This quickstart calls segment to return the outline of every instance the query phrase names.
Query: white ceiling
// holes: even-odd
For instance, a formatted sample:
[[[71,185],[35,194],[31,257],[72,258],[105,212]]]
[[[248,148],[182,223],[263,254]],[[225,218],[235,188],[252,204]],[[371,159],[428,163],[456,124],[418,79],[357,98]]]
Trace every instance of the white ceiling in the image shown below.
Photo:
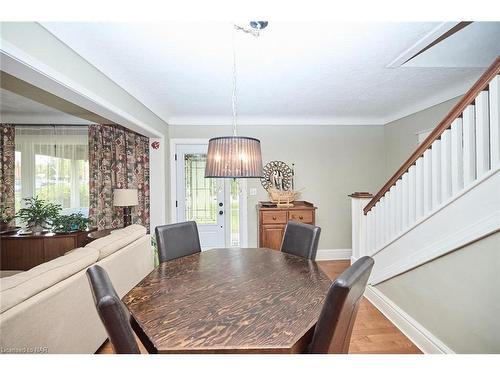
[[[405,66],[414,67],[488,67],[496,57],[500,55],[500,22],[476,22],[469,25],[459,32],[452,35],[436,45],[417,56],[405,64]]]
[[[20,95],[0,87],[0,122],[6,123],[23,124],[89,124],[89,121],[63,112]]]
[[[479,77],[485,68],[472,66],[452,67],[411,67],[387,68],[386,66],[404,51],[433,31],[440,24],[435,22],[391,23],[287,23],[271,21],[258,39],[238,31],[235,35],[237,60],[238,104],[239,124],[382,124],[461,94]],[[169,124],[178,125],[230,124],[231,120],[232,51],[231,46],[232,24],[211,22],[213,23],[42,23],[47,29],[139,100]]]

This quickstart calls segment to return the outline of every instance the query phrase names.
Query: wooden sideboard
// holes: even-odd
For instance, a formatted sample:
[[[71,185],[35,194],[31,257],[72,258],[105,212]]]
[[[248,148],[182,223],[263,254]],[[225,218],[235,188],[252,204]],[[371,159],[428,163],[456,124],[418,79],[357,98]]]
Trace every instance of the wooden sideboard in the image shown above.
[[[285,228],[288,221],[297,221],[309,224],[315,225],[315,210],[317,209],[313,204],[306,201],[295,201],[293,207],[288,208],[268,207],[264,207],[261,201],[257,206],[258,214],[258,247],[266,247],[271,249],[280,250]]]
[[[0,270],[27,270],[40,264],[56,258],[73,249],[84,246],[91,240],[87,238],[89,231],[82,231],[66,234],[56,234],[50,233],[39,235],[29,235],[9,234],[0,236]]]

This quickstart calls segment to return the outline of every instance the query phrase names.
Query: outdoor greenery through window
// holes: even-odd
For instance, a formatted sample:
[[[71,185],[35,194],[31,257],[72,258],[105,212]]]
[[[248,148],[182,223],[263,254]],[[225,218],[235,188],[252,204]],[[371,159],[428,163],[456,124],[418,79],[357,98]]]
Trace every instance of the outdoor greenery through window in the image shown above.
[[[37,196],[41,199],[62,205],[63,214],[80,212],[88,217],[89,195],[88,133],[87,127],[77,126],[16,126],[15,181],[15,205],[16,213],[22,206],[22,199]]]
[[[240,246],[240,197],[238,180],[232,179],[227,180],[204,177],[206,161],[206,154],[185,154],[184,158],[185,186],[185,214],[186,220],[194,220],[200,225],[216,225],[218,222],[218,211],[222,210],[230,215],[230,246],[236,247]],[[218,207],[219,199],[230,203],[229,211],[225,208]],[[222,200],[221,194],[227,197]]]

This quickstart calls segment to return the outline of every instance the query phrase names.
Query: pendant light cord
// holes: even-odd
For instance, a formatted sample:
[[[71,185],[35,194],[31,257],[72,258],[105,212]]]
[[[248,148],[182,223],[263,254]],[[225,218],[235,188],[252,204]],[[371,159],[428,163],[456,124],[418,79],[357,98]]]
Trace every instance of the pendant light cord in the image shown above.
[[[236,74],[236,57],[235,34],[235,30],[237,26],[233,23],[232,34],[232,50],[233,54],[232,79],[232,118],[233,132],[233,136],[237,136],[237,100],[236,91],[237,87]]]

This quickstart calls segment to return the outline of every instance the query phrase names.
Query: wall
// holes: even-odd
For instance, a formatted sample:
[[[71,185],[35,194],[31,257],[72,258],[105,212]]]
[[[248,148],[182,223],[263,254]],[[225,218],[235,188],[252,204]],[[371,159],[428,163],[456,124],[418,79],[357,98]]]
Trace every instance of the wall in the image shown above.
[[[468,245],[451,253],[380,284],[375,287],[450,348],[457,353],[500,353],[500,231],[484,239]]]
[[[355,191],[373,191],[384,182],[384,157],[383,142],[384,132],[381,126],[241,126],[238,134],[260,138],[264,164],[273,160],[281,160],[290,165],[295,163],[295,186],[298,190],[303,189],[302,199],[313,202],[317,207],[317,224],[323,228],[319,249],[351,249],[351,233],[350,200],[347,195]],[[170,126],[170,138],[206,138],[231,134],[231,126]],[[249,246],[255,246],[257,242],[257,226],[256,205],[259,200],[268,200],[267,194],[261,186],[259,180],[251,179],[248,187],[258,187],[258,195],[248,197],[248,232]]]
[[[397,170],[409,157],[417,147],[417,133],[426,130],[434,128],[448,113],[451,109],[458,101],[460,96],[442,103],[389,123],[384,126],[384,133],[386,173],[386,180],[390,178]]]

